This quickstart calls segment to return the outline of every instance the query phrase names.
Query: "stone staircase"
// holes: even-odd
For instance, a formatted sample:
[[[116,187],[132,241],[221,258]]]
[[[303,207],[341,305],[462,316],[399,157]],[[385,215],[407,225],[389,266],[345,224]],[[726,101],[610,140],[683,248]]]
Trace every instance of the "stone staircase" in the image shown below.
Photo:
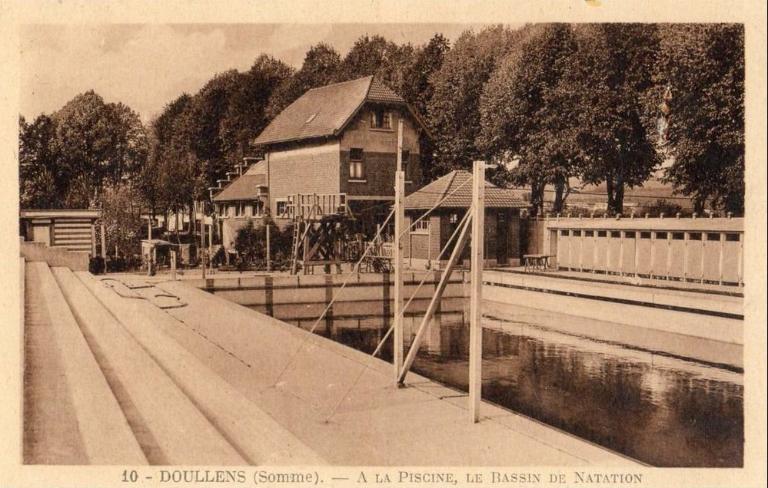
[[[24,277],[24,464],[227,465],[260,464],[324,464],[323,460],[265,414],[201,362],[156,328],[155,322],[173,320],[162,307],[138,294],[134,297],[121,296],[116,290],[87,272],[74,272],[66,267],[49,267],[44,261],[25,264]]]

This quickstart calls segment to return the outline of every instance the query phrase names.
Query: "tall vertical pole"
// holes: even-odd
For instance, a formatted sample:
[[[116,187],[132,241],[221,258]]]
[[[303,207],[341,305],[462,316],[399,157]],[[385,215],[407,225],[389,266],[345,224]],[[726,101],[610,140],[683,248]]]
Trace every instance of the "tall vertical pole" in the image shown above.
[[[481,161],[475,161],[473,171],[473,194],[472,205],[473,211],[471,245],[471,293],[470,316],[469,375],[470,420],[474,423],[479,422],[480,412],[482,377],[482,313],[481,309],[482,301],[482,276],[484,260],[484,219],[485,211],[484,200],[485,178],[485,163]]]
[[[103,259],[103,268],[102,270],[105,274],[107,271],[107,260],[106,243],[106,239],[105,226],[103,218],[100,223],[100,228],[101,250],[101,256]],[[115,257],[117,258],[117,253],[115,253]]]
[[[204,211],[205,207],[205,203],[201,201],[200,210],[201,229],[200,242],[201,264],[202,275],[202,279],[206,279],[206,273],[205,250],[205,219],[204,221],[205,213]]]
[[[270,231],[270,222],[265,218],[265,224],[266,230],[265,228],[266,238],[266,268],[267,272],[271,272],[271,254]]]
[[[399,379],[403,364],[404,339],[403,314],[403,283],[401,235],[403,231],[404,215],[404,186],[405,176],[402,168],[403,122],[402,117],[398,122],[396,167],[395,178],[395,222],[393,252],[394,286],[394,317],[393,356],[394,374],[395,384],[399,385]]]
[[[170,268],[171,280],[175,281],[176,279],[176,266],[177,254],[175,250],[171,250],[170,253]]]

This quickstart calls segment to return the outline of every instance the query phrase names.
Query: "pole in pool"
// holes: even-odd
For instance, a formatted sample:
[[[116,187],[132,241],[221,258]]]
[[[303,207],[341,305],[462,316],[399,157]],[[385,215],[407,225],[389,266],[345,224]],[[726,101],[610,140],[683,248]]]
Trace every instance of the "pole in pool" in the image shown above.
[[[403,231],[404,215],[404,184],[405,178],[402,159],[403,131],[403,122],[401,118],[398,122],[397,145],[397,169],[395,175],[395,223],[393,249],[394,289],[394,324],[393,347],[393,359],[395,386],[399,385],[400,374],[403,367],[403,352],[404,348],[403,329],[403,284],[402,261],[401,235]]]
[[[475,161],[473,167],[473,185],[472,204],[473,212],[471,242],[471,290],[470,313],[469,380],[470,417],[473,423],[478,423],[480,416],[482,377],[482,312],[481,308],[482,300],[482,275],[484,260],[484,221],[485,209],[484,205],[485,175],[485,161]]]

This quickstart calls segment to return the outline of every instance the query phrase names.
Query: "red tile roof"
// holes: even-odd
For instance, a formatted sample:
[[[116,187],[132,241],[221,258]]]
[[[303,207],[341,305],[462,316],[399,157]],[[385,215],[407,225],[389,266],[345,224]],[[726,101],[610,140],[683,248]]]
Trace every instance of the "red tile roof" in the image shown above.
[[[447,208],[466,208],[471,205],[472,197],[472,173],[462,170],[455,170],[445,175],[406,197],[405,202],[406,209],[429,209],[445,198],[439,206]],[[528,205],[510,190],[500,188],[486,180],[485,201],[486,208],[524,208]]]
[[[379,102],[405,104],[403,99],[382,83],[371,76],[311,89],[309,90],[280,113],[253,142],[257,145],[261,145],[337,135],[366,102]]]

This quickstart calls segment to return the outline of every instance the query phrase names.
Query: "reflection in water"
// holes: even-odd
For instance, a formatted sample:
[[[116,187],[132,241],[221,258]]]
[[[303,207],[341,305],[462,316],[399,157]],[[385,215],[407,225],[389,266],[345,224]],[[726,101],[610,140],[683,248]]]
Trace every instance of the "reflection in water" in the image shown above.
[[[483,336],[483,398],[654,466],[743,466],[743,386],[741,374],[690,361],[662,356],[554,331],[545,326],[552,315],[535,324],[536,311],[527,310],[522,322],[515,322],[515,317],[486,318]],[[413,369],[426,377],[466,391],[468,383],[468,354],[469,332],[465,319],[466,302],[447,304],[430,326]],[[365,352],[372,353],[390,325],[389,309],[377,302],[334,305],[334,313],[316,329],[318,333]],[[324,306],[320,304],[274,309],[273,314],[278,318],[306,329],[310,329]],[[415,301],[405,323],[406,341],[412,340],[427,302]],[[383,348],[382,357],[391,361],[391,345]]]

